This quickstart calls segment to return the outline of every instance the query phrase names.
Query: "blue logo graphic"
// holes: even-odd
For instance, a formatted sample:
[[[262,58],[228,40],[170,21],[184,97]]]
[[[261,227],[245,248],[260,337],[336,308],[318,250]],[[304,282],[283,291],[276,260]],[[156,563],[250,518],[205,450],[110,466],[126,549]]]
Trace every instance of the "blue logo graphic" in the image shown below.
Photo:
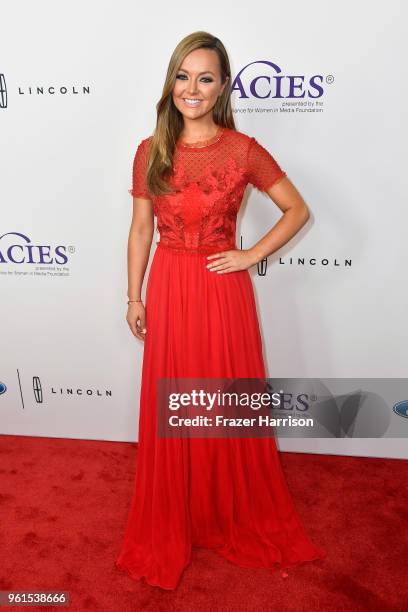
[[[393,406],[393,411],[398,415],[405,418],[408,418],[408,400],[404,400],[397,403]]]

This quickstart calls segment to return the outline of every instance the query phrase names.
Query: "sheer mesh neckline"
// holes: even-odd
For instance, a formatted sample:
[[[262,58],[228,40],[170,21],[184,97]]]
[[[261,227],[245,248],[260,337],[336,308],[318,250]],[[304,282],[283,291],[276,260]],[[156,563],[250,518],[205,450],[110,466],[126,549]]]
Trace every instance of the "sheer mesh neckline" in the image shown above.
[[[204,141],[200,141],[189,143],[182,142],[181,140],[178,140],[176,144],[178,148],[182,149],[191,150],[201,149],[209,147],[214,145],[222,140],[222,138],[226,131],[226,128],[220,125],[219,128],[214,136]]]

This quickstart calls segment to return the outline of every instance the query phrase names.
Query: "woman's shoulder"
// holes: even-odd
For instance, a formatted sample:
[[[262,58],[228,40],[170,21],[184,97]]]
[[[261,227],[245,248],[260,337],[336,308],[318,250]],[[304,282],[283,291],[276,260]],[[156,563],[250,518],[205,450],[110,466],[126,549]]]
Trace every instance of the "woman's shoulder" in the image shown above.
[[[248,149],[249,146],[254,139],[246,133],[233,128],[225,128],[227,135],[228,139],[234,143],[234,145],[241,146],[244,148]]]
[[[135,149],[135,159],[139,160],[142,159],[147,159],[147,158],[149,151],[149,147],[152,137],[153,136],[149,136],[144,138],[143,138],[137,142]]]
[[[152,135],[146,137],[141,139],[138,144],[138,147],[143,148],[148,147],[153,137]]]
[[[240,141],[245,142],[249,141],[251,137],[247,134],[234,128],[231,128],[225,127],[226,132],[233,138]]]
[[[241,144],[246,150],[248,155],[264,154],[268,154],[269,150],[267,146],[263,144],[263,140],[243,132],[237,131],[239,130],[227,129],[231,134],[230,138],[234,140],[234,144],[236,143]]]

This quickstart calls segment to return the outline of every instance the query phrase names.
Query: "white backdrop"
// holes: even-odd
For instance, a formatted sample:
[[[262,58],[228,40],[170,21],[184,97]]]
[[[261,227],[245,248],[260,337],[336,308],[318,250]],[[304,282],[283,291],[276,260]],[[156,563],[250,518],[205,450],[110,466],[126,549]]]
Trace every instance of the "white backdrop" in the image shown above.
[[[231,94],[238,129],[254,137],[270,150],[308,203],[312,217],[298,235],[268,261],[265,276],[252,267],[268,371],[270,377],[403,378],[407,376],[406,278],[408,209],[405,182],[406,100],[405,40],[406,6],[398,0],[327,4],[322,1],[281,3],[207,2],[196,9],[190,2],[164,3],[158,7],[127,1],[52,2],[2,2],[0,114],[1,145],[1,217],[0,238],[1,342],[0,395],[1,433],[110,440],[136,440],[143,343],[133,337],[126,323],[126,248],[133,201],[128,192],[134,153],[140,140],[152,132],[169,57],[179,40],[194,30],[207,30],[223,40],[231,59],[234,80],[239,76],[241,88]],[[406,437],[375,439],[280,439],[280,449],[327,453],[407,457]],[[281,213],[268,197],[248,188],[237,226],[237,244],[247,249],[279,219]],[[390,428],[408,434],[408,419],[391,412]],[[276,74],[282,77],[281,97],[277,97]]]

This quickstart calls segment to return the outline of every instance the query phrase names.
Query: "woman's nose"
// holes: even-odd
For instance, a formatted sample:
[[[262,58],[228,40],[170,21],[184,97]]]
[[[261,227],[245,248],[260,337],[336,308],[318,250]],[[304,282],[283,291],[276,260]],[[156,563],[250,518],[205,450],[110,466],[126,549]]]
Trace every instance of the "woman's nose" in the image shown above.
[[[188,93],[194,94],[197,93],[197,85],[195,81],[190,81],[190,83],[188,89]]]

